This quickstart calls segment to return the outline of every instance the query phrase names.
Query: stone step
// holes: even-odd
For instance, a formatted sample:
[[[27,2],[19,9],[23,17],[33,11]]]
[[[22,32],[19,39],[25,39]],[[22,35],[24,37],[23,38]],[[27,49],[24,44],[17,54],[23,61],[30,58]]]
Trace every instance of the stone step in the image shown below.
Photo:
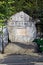
[[[8,43],[10,44],[6,47],[4,52],[6,53],[10,53],[23,54],[28,54],[32,52],[37,52],[37,47],[36,49],[37,46],[33,43],[28,44],[28,45],[20,43]]]

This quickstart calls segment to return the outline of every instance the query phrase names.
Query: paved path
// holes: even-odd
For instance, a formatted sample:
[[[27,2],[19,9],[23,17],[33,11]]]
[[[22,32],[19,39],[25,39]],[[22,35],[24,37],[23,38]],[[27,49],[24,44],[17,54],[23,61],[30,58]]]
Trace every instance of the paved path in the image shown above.
[[[39,57],[35,56],[37,57],[29,55],[28,55],[10,55],[4,58],[5,59],[0,60],[0,64],[4,64],[11,65],[35,65],[33,64],[40,65],[35,63],[40,63],[40,61],[42,65],[43,65],[42,62],[43,64],[43,56]]]

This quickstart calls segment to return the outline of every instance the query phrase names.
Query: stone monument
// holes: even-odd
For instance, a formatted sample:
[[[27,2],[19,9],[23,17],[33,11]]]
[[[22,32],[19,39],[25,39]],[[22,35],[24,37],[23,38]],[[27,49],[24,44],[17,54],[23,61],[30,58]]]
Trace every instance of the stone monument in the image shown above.
[[[33,41],[36,37],[36,28],[34,22],[32,21],[32,17],[31,17],[22,11],[20,12],[19,12],[15,14],[10,17],[7,24],[9,35],[9,40],[12,42],[17,42],[28,43]]]

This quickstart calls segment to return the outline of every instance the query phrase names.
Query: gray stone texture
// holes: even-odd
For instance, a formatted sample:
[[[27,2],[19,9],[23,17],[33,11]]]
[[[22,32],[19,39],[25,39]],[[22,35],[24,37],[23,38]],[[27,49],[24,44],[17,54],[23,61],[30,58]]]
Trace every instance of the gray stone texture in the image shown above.
[[[24,43],[31,42],[35,39],[36,35],[36,29],[35,25],[32,21],[32,17],[31,17],[22,11],[18,13],[16,13],[16,14],[11,16],[8,21],[7,25],[9,34],[9,40],[12,42],[23,42]]]
[[[3,31],[2,29],[2,25],[0,28],[0,32],[2,31],[4,33],[0,33],[0,47],[0,51],[2,51],[2,42],[3,40],[3,44],[5,47],[7,43],[8,45],[8,31],[6,26],[3,26]]]

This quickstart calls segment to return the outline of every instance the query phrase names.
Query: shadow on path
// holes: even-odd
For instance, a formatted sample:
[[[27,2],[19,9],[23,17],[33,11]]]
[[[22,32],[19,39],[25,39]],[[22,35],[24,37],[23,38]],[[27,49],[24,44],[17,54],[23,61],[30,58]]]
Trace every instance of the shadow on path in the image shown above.
[[[12,63],[16,63],[14,64],[22,63],[20,64],[28,63],[26,64],[33,62],[43,62],[43,57],[36,56],[26,55],[16,55],[12,54],[14,55],[10,55],[5,58],[4,59],[0,61],[1,64],[5,64],[9,63],[7,64]]]

